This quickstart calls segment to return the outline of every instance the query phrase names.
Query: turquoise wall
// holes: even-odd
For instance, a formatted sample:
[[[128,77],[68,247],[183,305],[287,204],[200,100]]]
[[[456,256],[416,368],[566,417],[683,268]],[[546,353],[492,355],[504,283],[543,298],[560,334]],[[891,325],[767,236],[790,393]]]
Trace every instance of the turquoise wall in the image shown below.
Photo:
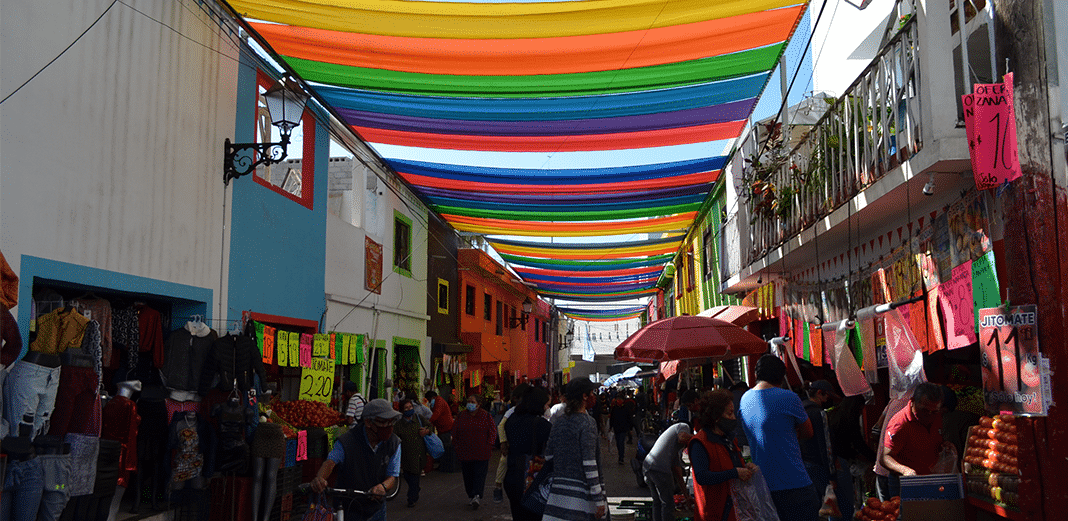
[[[232,181],[230,258],[228,286],[227,319],[239,319],[242,311],[251,311],[319,322],[325,309],[325,251],[329,132],[321,125],[315,125],[315,129],[304,128],[305,139],[314,139],[314,179],[313,188],[313,205],[310,209],[256,182],[250,174]],[[239,69],[235,138],[239,142],[254,141],[254,116],[256,108],[256,67],[242,52],[242,65]],[[317,114],[316,120],[326,120],[323,114]]]

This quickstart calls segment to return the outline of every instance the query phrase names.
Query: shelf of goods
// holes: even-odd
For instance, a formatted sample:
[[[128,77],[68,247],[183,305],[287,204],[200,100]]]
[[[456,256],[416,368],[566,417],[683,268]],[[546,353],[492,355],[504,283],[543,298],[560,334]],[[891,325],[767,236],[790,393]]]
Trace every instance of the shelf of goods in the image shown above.
[[[970,427],[963,463],[970,504],[1014,520],[1019,516],[1021,471],[1020,471],[1018,431],[1015,418],[1011,415],[983,416],[979,425]]]

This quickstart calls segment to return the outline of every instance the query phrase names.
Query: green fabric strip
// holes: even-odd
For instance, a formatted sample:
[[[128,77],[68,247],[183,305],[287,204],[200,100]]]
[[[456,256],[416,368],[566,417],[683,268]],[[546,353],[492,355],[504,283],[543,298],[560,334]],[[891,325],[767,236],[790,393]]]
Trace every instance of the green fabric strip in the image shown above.
[[[531,97],[592,95],[651,90],[716,81],[767,71],[774,67],[784,45],[779,44],[713,57],[661,65],[608,71],[545,75],[502,76],[448,75],[405,72],[340,65],[285,56],[285,60],[303,79],[326,84],[367,90],[453,97]]]
[[[531,263],[540,265],[547,264],[566,266],[584,267],[593,269],[600,267],[606,269],[613,269],[614,266],[633,263],[635,259],[601,260],[563,260],[521,256],[501,253],[500,256],[507,261],[522,265],[524,264]],[[647,257],[642,257],[642,259],[647,259],[649,265],[654,265],[668,261],[674,257],[674,253]]]

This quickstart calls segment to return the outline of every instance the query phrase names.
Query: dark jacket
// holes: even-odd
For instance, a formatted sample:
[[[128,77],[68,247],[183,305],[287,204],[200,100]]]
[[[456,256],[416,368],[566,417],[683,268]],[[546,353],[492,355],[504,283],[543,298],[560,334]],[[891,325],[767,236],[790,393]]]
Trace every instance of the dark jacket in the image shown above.
[[[211,351],[205,360],[199,385],[199,392],[204,395],[210,390],[218,377],[217,387],[221,390],[231,390],[235,377],[239,391],[247,392],[253,384],[253,373],[258,374],[262,383],[266,380],[265,373],[260,353],[255,340],[248,336],[243,335],[237,336],[227,335],[216,340]]]
[[[341,435],[338,439],[344,450],[345,457],[338,474],[337,488],[367,491],[386,480],[389,463],[402,441],[394,434],[386,441],[381,443],[373,450],[368,442],[364,428],[357,427]],[[368,498],[357,498],[347,505],[347,510],[356,512],[359,519],[365,519],[384,507],[384,503]]]

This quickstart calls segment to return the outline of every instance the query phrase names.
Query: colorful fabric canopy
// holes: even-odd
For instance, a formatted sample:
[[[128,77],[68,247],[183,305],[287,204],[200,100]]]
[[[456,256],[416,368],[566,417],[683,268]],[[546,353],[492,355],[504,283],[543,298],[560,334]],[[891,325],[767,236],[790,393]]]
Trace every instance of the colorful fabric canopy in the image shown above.
[[[543,296],[588,303],[629,300],[655,293],[660,272],[676,251],[711,190],[808,3],[801,0],[388,0],[230,0],[232,5],[287,66],[310,84],[317,98],[355,131],[456,230],[486,235],[501,257]],[[635,317],[643,307],[605,311],[569,309],[571,316],[593,321]]]
[[[645,306],[637,306],[609,309],[588,309],[559,306],[558,310],[567,316],[573,319],[594,322],[613,322],[631,319],[639,317],[645,310]]]

